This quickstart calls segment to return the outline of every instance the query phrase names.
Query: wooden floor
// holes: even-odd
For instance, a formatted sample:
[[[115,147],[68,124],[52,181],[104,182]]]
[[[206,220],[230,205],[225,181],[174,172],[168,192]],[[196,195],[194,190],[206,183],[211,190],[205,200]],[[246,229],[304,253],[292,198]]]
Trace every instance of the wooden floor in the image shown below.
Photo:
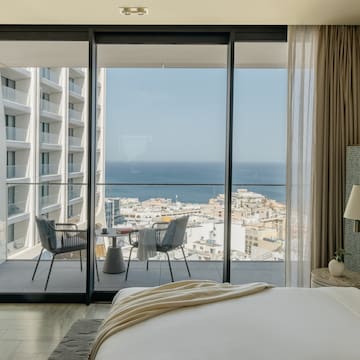
[[[89,306],[77,304],[0,304],[0,360],[43,360],[47,359],[57,345],[68,331],[73,323],[79,319],[88,318],[104,318],[110,308],[110,304],[93,304]]]

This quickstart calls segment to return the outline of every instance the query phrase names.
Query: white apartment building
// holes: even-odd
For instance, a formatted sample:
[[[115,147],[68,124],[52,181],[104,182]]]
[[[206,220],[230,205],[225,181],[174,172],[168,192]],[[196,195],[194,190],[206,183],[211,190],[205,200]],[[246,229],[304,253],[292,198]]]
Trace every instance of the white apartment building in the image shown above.
[[[88,122],[87,87],[87,72],[85,68],[16,68],[2,67],[1,71],[0,107],[0,197],[8,200],[2,202],[8,206],[0,209],[0,230],[7,235],[0,239],[0,263],[8,259],[17,258],[32,258],[38,254],[39,239],[35,223],[35,217],[40,215],[61,223],[76,223],[80,227],[86,225],[87,208],[86,194],[88,146],[87,142]],[[104,183],[104,145],[105,87],[106,77],[105,70],[101,69],[98,74],[97,143],[96,153],[97,159],[97,182]],[[105,224],[104,204],[105,186],[98,186],[96,196],[96,220]]]

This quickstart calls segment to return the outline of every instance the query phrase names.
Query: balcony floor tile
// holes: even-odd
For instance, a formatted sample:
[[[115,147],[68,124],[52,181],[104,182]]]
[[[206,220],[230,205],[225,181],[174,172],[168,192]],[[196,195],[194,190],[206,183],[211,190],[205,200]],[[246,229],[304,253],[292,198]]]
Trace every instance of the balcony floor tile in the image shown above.
[[[125,273],[117,274],[106,274],[102,272],[103,261],[98,261],[99,267],[100,281],[95,283],[95,290],[106,291],[118,290],[125,287],[144,286],[157,286],[171,281],[168,265],[166,261],[150,260],[149,271],[146,271],[146,266],[144,262],[133,260],[130,266],[128,281],[125,281]],[[0,265],[0,286],[1,292],[12,292],[16,293],[27,292],[33,293],[42,292],[51,261],[45,260],[41,261],[34,281],[30,281],[35,265],[35,260],[10,260]],[[272,283],[278,286],[284,286],[284,262],[276,262],[246,261],[246,262],[232,262],[232,283],[236,284],[243,283],[261,281]],[[47,292],[85,292],[85,270],[81,273],[78,260],[55,260]],[[189,265],[192,275],[192,279],[222,281],[222,263],[218,261],[189,261]],[[175,281],[188,279],[185,263],[181,261],[172,261],[172,265]],[[85,269],[85,260],[83,264]]]

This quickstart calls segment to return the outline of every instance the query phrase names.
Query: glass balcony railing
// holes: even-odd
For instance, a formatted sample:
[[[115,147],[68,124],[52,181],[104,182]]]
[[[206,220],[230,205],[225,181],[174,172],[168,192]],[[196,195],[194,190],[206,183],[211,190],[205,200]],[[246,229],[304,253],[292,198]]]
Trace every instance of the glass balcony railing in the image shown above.
[[[81,164],[79,163],[69,163],[68,166],[68,171],[69,173],[80,172],[81,170]]]
[[[79,111],[74,109],[69,109],[69,118],[70,120],[74,120],[81,121],[82,119],[82,112]]]
[[[26,130],[21,128],[11,127],[6,127],[6,139],[8,140],[21,141],[25,141],[26,137]]]
[[[41,68],[41,77],[51,81],[57,84],[58,84],[58,77],[56,73],[52,70],[47,68]]]
[[[15,201],[17,202],[9,203],[8,204],[8,217],[9,217],[20,214],[25,212],[26,202],[24,201]]]
[[[77,137],[73,136],[69,136],[68,139],[69,146],[81,146],[81,139]]]
[[[54,164],[41,164],[40,167],[40,176],[53,175],[57,174],[58,172],[58,166]]]
[[[50,133],[45,132],[41,132],[40,135],[40,142],[43,144],[58,144],[58,135]]]
[[[154,222],[167,221],[180,216],[189,215],[189,220],[185,248],[192,261],[219,261],[223,260],[224,208],[224,186],[214,184],[203,184],[199,185],[191,184],[174,185],[170,184],[144,184],[104,185],[96,185],[105,187],[105,213],[110,215],[107,219],[107,227],[113,227],[117,225],[141,227],[151,227]],[[233,188],[232,199],[232,210],[231,241],[232,250],[231,257],[233,261],[283,261],[284,256],[286,208],[285,203],[285,193],[286,187],[282,185],[262,185],[244,186],[235,184]],[[113,223],[114,209],[117,205],[121,211],[117,221]],[[128,251],[124,248],[124,257]],[[140,179],[142,174],[137,175]]]
[[[82,88],[78,85],[74,83],[70,82],[69,84],[69,88],[70,92],[72,92],[78,95],[82,95]]]
[[[26,167],[21,165],[7,165],[7,177],[8,179],[15,178],[20,178],[25,177],[26,169]]]
[[[77,198],[81,197],[81,185],[73,185],[69,187],[68,194],[68,199],[69,201]]]
[[[17,237],[17,238],[10,240],[9,239],[7,240],[8,246],[8,255],[13,255],[11,254],[17,251],[15,250],[23,249],[25,246],[26,237]]]
[[[50,101],[43,99],[41,99],[41,111],[43,111],[56,114],[57,115],[58,115],[59,109],[59,104],[54,103]]]
[[[58,202],[58,196],[56,195],[46,195],[48,196],[44,196],[40,197],[40,207],[42,208],[57,204]]]
[[[16,89],[11,88],[6,86],[2,86],[2,88],[3,98],[10,101],[17,103],[19,103],[23,105],[27,105],[27,95],[26,93]]]
[[[82,215],[78,214],[76,215],[69,215],[68,218],[68,223],[70,223],[75,224],[80,222],[81,216]]]

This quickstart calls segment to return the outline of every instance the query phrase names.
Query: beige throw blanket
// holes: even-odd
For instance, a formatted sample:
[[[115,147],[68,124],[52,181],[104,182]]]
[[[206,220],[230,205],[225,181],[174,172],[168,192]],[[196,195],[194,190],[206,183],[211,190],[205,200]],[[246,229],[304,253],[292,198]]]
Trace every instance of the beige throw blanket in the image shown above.
[[[265,283],[254,283],[242,285],[233,285],[226,283],[218,283],[210,281],[192,281],[190,280],[171,283],[144,290],[132,295],[126,297],[114,304],[108,316],[104,321],[94,342],[89,359],[94,360],[102,343],[114,334],[126,328],[161,314],[182,308],[212,303],[220,301],[244,296],[256,293],[273,286]]]

